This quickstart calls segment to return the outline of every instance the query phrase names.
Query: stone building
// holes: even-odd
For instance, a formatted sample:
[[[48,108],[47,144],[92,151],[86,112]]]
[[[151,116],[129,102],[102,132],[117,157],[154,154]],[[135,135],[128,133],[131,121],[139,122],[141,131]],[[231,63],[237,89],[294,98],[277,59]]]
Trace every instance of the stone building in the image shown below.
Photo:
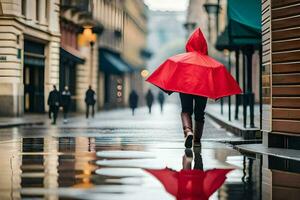
[[[4,1],[0,1],[0,57],[1,55],[0,64],[0,115],[7,116],[15,116],[23,114],[23,112],[44,112],[46,108],[46,104],[47,96],[53,85],[59,85],[59,51],[60,43],[59,16],[59,0],[54,0],[50,1],[44,0],[29,0],[25,1],[15,0],[8,0]]]
[[[143,1],[139,0],[125,0],[123,3],[123,9],[125,14],[124,19],[124,43],[123,54],[124,58],[133,68],[133,72],[128,78],[128,82],[130,85],[130,89],[135,89],[140,97],[140,104],[144,105],[144,96],[146,92],[145,83],[144,79],[141,75],[141,71],[146,68],[146,62],[148,51],[146,48],[147,44],[147,38],[148,30],[147,26],[148,18],[148,9],[145,5]],[[125,104],[128,105],[129,89],[125,94]]]
[[[111,108],[125,106],[128,104],[128,98],[130,90],[134,88],[137,90],[140,96],[144,94],[143,87],[143,80],[140,74],[141,69],[145,66],[145,63],[141,53],[146,46],[146,36],[147,32],[146,25],[147,21],[146,14],[146,8],[143,1],[137,1],[126,0],[122,1],[118,0],[109,1],[103,0],[98,1],[94,1],[94,10],[93,14],[95,19],[103,24],[104,28],[103,32],[99,41],[99,63],[98,86],[98,94],[99,108]]]
[[[71,107],[72,111],[84,112],[86,108],[84,98],[85,100],[85,93],[90,84],[94,90],[97,91],[98,85],[98,42],[103,28],[101,24],[96,22],[93,18],[92,14],[93,10],[93,1],[79,0],[62,0],[60,5],[61,9],[60,16],[61,38],[60,57],[60,90],[62,90],[65,85],[69,86],[70,91],[72,95],[72,103]]]
[[[140,74],[145,65],[144,58],[142,53],[146,45],[147,24],[146,9],[143,1],[99,0],[55,0],[51,1],[45,0],[29,0],[23,1],[9,0],[0,2],[0,95],[0,115],[7,116],[21,115],[25,112],[44,113],[48,108],[46,103],[47,95],[54,84],[61,90],[67,84],[72,92],[72,110],[81,112],[85,110],[84,100],[85,92],[90,84],[96,92],[98,108],[111,108],[127,105],[128,96],[131,89],[136,89],[141,96],[144,92],[143,79]]]

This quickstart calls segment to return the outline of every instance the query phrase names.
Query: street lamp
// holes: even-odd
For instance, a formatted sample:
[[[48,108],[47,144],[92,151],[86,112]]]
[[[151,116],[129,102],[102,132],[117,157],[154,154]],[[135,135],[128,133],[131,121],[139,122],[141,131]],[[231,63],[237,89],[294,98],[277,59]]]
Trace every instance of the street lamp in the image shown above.
[[[143,69],[141,72],[141,75],[143,78],[147,78],[149,74],[149,71],[147,69]]]
[[[91,63],[89,77],[89,84],[92,85],[93,66],[93,49],[95,48],[93,48],[96,41],[96,35],[97,34],[93,33],[93,27],[89,25],[85,26],[84,27],[83,34],[84,42],[89,44],[91,49],[90,62]]]
[[[218,15],[220,10],[220,0],[207,0],[205,4],[203,6],[205,9],[208,15],[208,25],[209,37],[209,41],[212,42],[211,39],[211,16],[212,14],[215,15],[216,21],[216,33],[218,36],[219,28],[219,19]]]

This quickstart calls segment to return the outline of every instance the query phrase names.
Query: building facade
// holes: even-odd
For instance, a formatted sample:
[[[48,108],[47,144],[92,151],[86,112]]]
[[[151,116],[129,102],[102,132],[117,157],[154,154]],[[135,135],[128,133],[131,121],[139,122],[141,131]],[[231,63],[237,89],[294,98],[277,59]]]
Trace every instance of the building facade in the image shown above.
[[[80,73],[79,66],[84,65],[87,58],[82,55],[79,48],[80,48],[78,40],[79,35],[83,32],[83,24],[80,24],[77,18],[80,13],[80,9],[75,9],[77,5],[70,5],[70,2],[65,1],[61,1],[60,18],[61,43],[60,52],[60,79],[59,90],[62,91],[67,85],[72,96],[71,99],[71,103],[70,107],[71,111],[83,111],[85,108],[81,105],[84,100],[84,90],[80,91],[78,88],[82,85],[82,80],[80,80]],[[91,66],[86,66],[87,69]]]
[[[125,101],[125,105],[128,105],[128,102],[130,90],[135,90],[139,96],[140,101],[140,105],[144,105],[144,97],[146,93],[145,80],[141,75],[142,70],[146,68],[146,64],[147,56],[143,55],[146,52],[148,31],[148,9],[145,5],[143,1],[137,0],[123,0],[124,18],[124,41],[123,56],[126,61],[133,67],[133,72],[127,77],[126,82],[130,85],[130,89],[124,93]]]
[[[147,31],[146,27],[147,19],[145,11],[146,7],[142,1],[115,0],[111,1],[102,0],[98,1],[94,1],[94,10],[93,14],[95,19],[103,24],[104,29],[98,44],[99,46],[99,63],[98,86],[98,108],[109,108],[120,107],[128,105],[128,98],[131,89],[135,89],[140,96],[144,94],[143,83],[144,81],[140,74],[141,69],[145,66],[145,62],[141,54],[142,50],[146,47],[146,37]]]
[[[268,147],[276,147],[290,149],[300,149],[300,136],[299,132],[300,128],[300,95],[299,84],[300,78],[299,74],[300,66],[300,58],[299,54],[300,44],[300,26],[298,12],[296,11],[300,2],[295,0],[281,1],[267,0],[262,2],[262,8],[263,54],[262,64],[263,66],[263,129],[263,143]]]
[[[22,1],[16,0],[10,0],[8,1],[0,1],[1,8],[0,23],[0,53],[1,57],[0,66],[0,102],[1,106],[0,110],[0,114],[4,116],[14,116],[21,115],[25,112],[44,112],[46,108],[46,102],[47,96],[53,85],[59,85],[59,53],[60,41],[59,18],[59,0],[48,1],[44,0],[37,1],[33,0]]]
[[[146,46],[147,23],[146,8],[143,1],[124,1],[116,0],[112,1],[100,0],[56,0],[52,1],[44,0],[28,0],[24,1],[10,0],[8,1],[0,1],[0,84],[0,115],[7,116],[16,116],[21,115],[25,112],[43,113],[48,109],[47,102],[47,96],[54,84],[61,90],[68,85],[72,95],[72,110],[81,112],[85,110],[85,93],[90,84],[96,92],[98,108],[112,108],[127,105],[128,96],[131,89],[136,89],[141,96],[144,92],[144,81],[139,72],[146,66],[142,52]]]

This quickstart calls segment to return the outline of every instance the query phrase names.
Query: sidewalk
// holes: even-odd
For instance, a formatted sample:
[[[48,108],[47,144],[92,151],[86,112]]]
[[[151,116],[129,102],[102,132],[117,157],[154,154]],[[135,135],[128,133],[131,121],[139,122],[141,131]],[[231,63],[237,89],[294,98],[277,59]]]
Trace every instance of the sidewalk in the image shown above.
[[[40,125],[44,124],[46,119],[47,119],[46,114],[25,114],[24,116],[20,117],[0,117],[0,128],[5,128],[18,126],[35,125]]]
[[[231,112],[231,121],[229,121],[228,112],[228,104],[224,104],[223,107],[223,116],[221,113],[220,108],[220,104],[215,103],[217,104],[208,104],[206,110],[206,114],[223,127],[227,130],[233,133],[238,136],[242,137],[246,139],[260,139],[261,135],[259,127],[259,106],[255,104],[254,113],[256,114],[254,118],[254,122],[256,127],[252,128],[248,127],[245,128],[243,125],[242,106],[239,107],[239,119],[237,120],[234,119],[234,115],[235,107],[233,104],[231,107],[232,111]],[[247,120],[249,120],[249,116],[248,116]],[[249,115],[249,111],[248,114]]]

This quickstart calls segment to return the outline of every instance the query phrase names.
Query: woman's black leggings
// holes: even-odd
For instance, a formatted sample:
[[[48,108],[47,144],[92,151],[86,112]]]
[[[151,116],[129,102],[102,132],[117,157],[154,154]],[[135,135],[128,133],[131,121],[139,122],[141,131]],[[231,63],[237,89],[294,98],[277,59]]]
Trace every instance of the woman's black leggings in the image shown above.
[[[182,109],[182,112],[185,112],[190,114],[191,116],[194,112],[194,117],[195,121],[199,121],[204,122],[204,119],[205,109],[207,101],[207,97],[199,96],[189,94],[179,93],[180,97]]]

